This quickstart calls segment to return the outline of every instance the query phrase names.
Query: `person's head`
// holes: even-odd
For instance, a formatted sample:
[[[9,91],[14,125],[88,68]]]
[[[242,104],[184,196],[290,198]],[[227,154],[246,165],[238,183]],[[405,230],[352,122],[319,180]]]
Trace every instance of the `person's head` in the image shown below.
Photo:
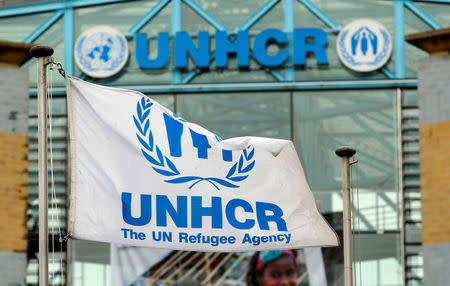
[[[256,252],[252,257],[249,264],[249,268],[247,274],[247,285],[252,286],[286,285],[297,285],[297,274],[296,255],[295,251],[289,250],[274,250],[270,251]]]

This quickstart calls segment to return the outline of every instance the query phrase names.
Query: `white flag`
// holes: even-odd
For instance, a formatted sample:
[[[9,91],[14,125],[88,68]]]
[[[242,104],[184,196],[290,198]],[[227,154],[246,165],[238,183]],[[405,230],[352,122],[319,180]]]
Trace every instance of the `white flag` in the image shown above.
[[[289,249],[314,246],[338,246],[338,237],[318,211],[293,144],[286,140],[252,137],[243,137],[224,140],[198,125],[188,122],[141,93],[133,91],[99,86],[69,76],[67,80],[71,171],[71,200],[69,229],[75,238],[138,246],[158,247],[185,250],[210,251],[250,251],[266,249]]]

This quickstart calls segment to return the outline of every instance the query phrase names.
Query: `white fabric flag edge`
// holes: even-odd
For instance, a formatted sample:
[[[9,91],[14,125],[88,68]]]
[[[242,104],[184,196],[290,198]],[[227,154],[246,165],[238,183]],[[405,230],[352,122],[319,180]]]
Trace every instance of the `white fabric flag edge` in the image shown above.
[[[80,81],[84,82],[80,79],[73,77],[67,76],[67,81],[66,85],[67,89],[67,96],[69,132],[69,150],[70,170],[76,170],[76,161],[72,159],[75,158],[76,154],[75,148],[71,148],[75,139],[73,138],[74,132],[72,125],[73,119],[72,109],[68,107],[72,104],[71,80],[76,81]],[[71,191],[70,196],[69,208],[68,215],[69,215],[68,222],[68,230],[73,233],[75,218],[74,214],[76,210],[75,199],[76,195],[75,191]],[[334,246],[339,245],[339,240],[337,235],[333,228],[329,224],[318,210],[317,206],[314,201],[315,206],[315,210],[318,215],[323,222],[331,229],[334,234],[334,242],[327,245],[321,244],[313,244],[301,246],[301,247]],[[95,85],[104,89],[111,89],[117,92],[118,90],[128,93],[132,93],[138,96],[146,96],[141,93],[136,91],[101,86],[94,84],[85,82],[86,84],[90,84]],[[72,173],[69,180],[70,184],[69,190],[76,190],[76,179],[73,173]],[[287,148],[296,153],[295,148],[292,142],[285,140],[290,143],[286,145],[290,146]],[[298,166],[300,166],[302,175],[304,175],[303,167],[297,155]],[[247,138],[237,138],[238,140],[242,140]],[[308,185],[308,189],[312,196],[312,193]],[[281,151],[286,149],[284,146]]]

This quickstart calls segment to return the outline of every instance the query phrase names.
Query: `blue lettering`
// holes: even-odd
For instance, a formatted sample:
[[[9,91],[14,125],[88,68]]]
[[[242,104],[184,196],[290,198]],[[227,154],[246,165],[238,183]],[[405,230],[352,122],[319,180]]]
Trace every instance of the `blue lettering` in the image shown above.
[[[205,31],[198,32],[198,37],[197,46],[187,32],[181,31],[176,33],[174,43],[174,65],[176,68],[183,69],[187,67],[189,57],[191,58],[195,66],[202,68],[208,68],[210,60],[210,42],[209,33]],[[269,67],[275,67],[283,64],[289,56],[289,53],[285,46],[289,44],[289,37],[283,31],[276,29],[266,29],[256,36],[253,46],[253,50],[255,58],[260,64]],[[317,28],[300,28],[293,31],[293,61],[295,65],[305,65],[308,53],[313,53],[318,64],[328,64],[328,59],[326,49],[327,41],[327,35],[324,30]],[[239,31],[235,34],[228,35],[226,31],[217,31],[215,37],[216,43],[215,59],[217,68],[225,68],[228,64],[228,59],[231,54],[236,55],[237,61],[239,67],[248,67],[250,55],[248,31]],[[169,59],[170,37],[168,33],[163,32],[158,34],[157,46],[157,55],[155,59],[149,60],[149,42],[145,33],[136,33],[136,59],[140,67],[147,69],[160,69],[167,65]],[[266,50],[268,45],[274,43],[280,48],[275,55],[268,55]]]
[[[181,146],[181,138],[183,131],[183,124],[172,117],[164,113],[164,119],[167,133],[169,146],[170,150],[170,155],[174,157],[181,157],[182,153]]]
[[[258,34],[254,42],[253,49],[254,54],[257,61],[263,65],[268,66],[272,66],[270,67],[281,65],[287,59],[288,55],[288,50],[282,50],[278,51],[276,55],[272,56],[267,55],[266,50],[267,46],[270,42],[274,42],[278,44],[288,44],[288,39],[285,33],[277,29],[267,29]]]
[[[209,67],[209,33],[205,31],[198,32],[198,47],[197,49],[193,41],[187,32],[176,32],[176,41],[175,45],[176,49],[175,56],[175,66],[178,68],[187,68],[187,54],[189,54],[196,66],[201,67]]]
[[[177,211],[173,206],[167,197],[163,195],[156,195],[156,212],[157,226],[163,226],[163,227],[167,226],[167,214],[169,214],[176,226],[182,228],[187,228],[187,196],[177,196]]]
[[[223,149],[222,152],[222,157],[224,161],[231,162],[232,160],[232,152],[231,150],[227,150]]]
[[[140,209],[141,214],[139,218],[134,218],[131,213],[131,204],[132,194],[130,193],[122,192],[121,198],[122,200],[122,212],[123,220],[128,224],[136,226],[141,226],[145,225],[149,223],[151,219],[151,195],[147,195],[143,194],[140,195],[141,211]]]
[[[167,64],[169,57],[169,37],[168,33],[158,33],[158,54],[157,58],[153,60],[149,60],[148,55],[148,42],[146,33],[136,33],[136,59],[140,67],[147,69],[158,69],[163,67]]]
[[[228,150],[224,149],[222,151],[222,157],[224,161],[231,162],[232,160],[232,150]],[[219,142],[223,141],[219,136],[215,135],[216,140]]]
[[[132,231],[129,229],[121,228],[121,231],[123,231],[124,238],[128,238],[127,235],[128,231]]]
[[[146,237],[145,233],[141,232],[136,232],[131,229],[127,229],[123,228],[120,230],[123,231],[124,238],[127,239],[127,238],[137,240],[137,239],[141,240],[145,240],[146,238]],[[127,232],[129,234],[129,238],[127,234]]]
[[[242,244],[249,243],[251,244],[252,243],[250,235],[247,233],[244,235],[243,241],[242,239]]]
[[[237,229],[250,229],[254,227],[257,220],[260,230],[270,230],[269,223],[275,223],[278,231],[287,231],[287,226],[283,216],[283,210],[278,206],[272,203],[260,202],[256,202],[255,210],[250,203],[242,199],[232,199],[225,205],[225,215],[228,222],[231,226]],[[161,227],[167,227],[167,218],[169,215],[176,227],[183,228],[188,228],[188,196],[177,196],[177,204],[175,207],[166,195],[156,195],[155,205],[156,219],[156,226]],[[203,206],[202,201],[203,197],[199,196],[190,196],[191,204],[191,228],[203,228],[203,217],[211,217],[211,227],[215,229],[219,229],[223,228],[222,197],[211,197],[211,206]],[[132,202],[132,193],[122,192],[121,196],[122,204],[122,216],[125,223],[135,226],[142,226],[150,223],[152,214],[152,196],[147,194],[140,194],[140,217],[133,217],[131,208]],[[256,219],[247,218],[241,221],[236,218],[236,208],[242,208],[245,213],[252,214],[256,211]],[[131,229],[122,228],[124,238],[130,237],[133,239],[143,239]]]
[[[222,228],[222,212],[221,197],[211,197],[211,207],[202,207],[202,196],[192,196],[191,201],[191,224],[192,228],[202,228],[202,220],[204,216],[211,216],[212,224],[212,228],[218,229]]]
[[[191,136],[193,141],[193,145],[196,149],[197,147],[198,158],[205,159],[209,158],[208,157],[208,151],[211,147],[206,136],[202,134],[196,132],[191,129],[190,130]]]
[[[215,55],[216,59],[216,67],[227,67],[228,53],[233,53],[237,54],[238,62],[238,67],[247,67],[249,64],[249,39],[247,31],[239,31],[237,34],[237,38],[235,42],[230,42],[227,37],[227,33],[224,31],[216,31],[216,51]]]
[[[325,48],[327,41],[327,35],[325,31],[321,29],[317,28],[303,28],[301,29],[294,29],[294,44],[295,48],[294,53],[294,64],[300,65],[304,65],[306,61],[306,57],[307,53],[314,53],[318,64],[328,64],[327,54]],[[312,38],[314,41],[311,43],[306,43],[306,38]]]
[[[188,243],[188,234],[186,233],[181,232],[180,234],[179,232],[179,243],[185,242],[183,243]]]
[[[172,242],[172,234],[170,231],[169,233],[165,232],[157,231],[159,232],[153,231],[152,232],[152,236],[154,241],[165,241]]]
[[[248,229],[252,228],[255,224],[255,221],[252,219],[247,219],[243,222],[241,222],[236,219],[235,212],[237,207],[239,207],[243,208],[245,212],[252,213],[253,213],[253,210],[251,206],[247,201],[240,199],[234,199],[230,201],[229,201],[226,207],[226,216],[230,225],[238,229]]]
[[[278,231],[287,231],[286,221],[282,218],[283,212],[281,208],[274,204],[261,202],[256,202],[257,220],[261,230],[270,230],[268,222],[272,221],[276,223]],[[266,212],[268,211],[272,212],[272,215],[267,215]]]

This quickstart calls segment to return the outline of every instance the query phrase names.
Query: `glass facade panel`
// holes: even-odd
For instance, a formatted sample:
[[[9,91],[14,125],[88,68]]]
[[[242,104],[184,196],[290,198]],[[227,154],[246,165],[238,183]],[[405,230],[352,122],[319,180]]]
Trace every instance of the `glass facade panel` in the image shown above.
[[[231,31],[235,30],[238,26],[245,22],[248,18],[260,9],[268,0],[257,0],[245,1],[246,3],[244,5],[243,1],[239,0],[219,1],[199,0],[195,2],[197,2],[203,9],[207,11],[213,16],[228,29]]]
[[[361,234],[360,238],[354,238],[353,242],[354,260],[353,267],[355,272],[354,285],[378,285],[382,286],[395,285],[401,285],[401,270],[400,249],[398,241],[399,239],[399,234],[388,234],[378,233],[376,234]]]
[[[175,106],[175,95],[170,95],[152,94],[148,94],[146,95],[168,109],[174,111],[176,107]]]
[[[397,138],[396,101],[395,92],[390,90],[380,90],[374,91],[365,90],[361,91],[352,91],[302,92],[294,93],[293,102],[294,133],[293,138],[302,160],[309,184],[315,195],[320,211],[327,213],[342,213],[341,178],[341,164],[334,153],[337,148],[344,145],[356,147],[359,163],[352,169],[353,175],[353,188],[359,188],[360,194],[360,201],[359,208],[354,201],[354,214],[361,222],[361,229],[369,231],[390,230],[399,230],[398,168]]]
[[[311,2],[327,15],[331,19],[336,23],[342,27],[355,20],[363,17],[374,19],[384,25],[390,32],[393,44],[395,40],[394,28],[395,24],[394,17],[394,1],[379,1],[363,0],[359,1],[347,0],[339,1],[313,0]],[[384,74],[379,71],[364,73],[356,73],[346,68],[339,60],[336,51],[336,46],[337,32],[328,32],[328,46],[327,50],[329,59],[329,65],[319,68],[312,66],[307,69],[307,76],[313,69],[316,74],[315,80],[322,78],[329,79],[333,78],[340,79],[352,79],[356,78],[360,79],[377,78],[377,79],[386,78]],[[386,66],[389,70],[394,71],[395,59],[395,53],[393,52]],[[304,77],[296,76],[296,80],[305,80]],[[314,80],[311,77],[306,80]]]
[[[73,272],[73,280],[72,285],[77,286],[111,286],[111,276],[110,265],[96,263],[80,262],[74,262],[72,266]]]
[[[436,21],[443,27],[447,27],[450,26],[450,5],[443,3],[423,3],[417,2],[416,5]],[[428,31],[429,27],[425,29]]]
[[[58,62],[64,65],[64,19],[60,18],[38,38],[37,38],[35,42],[40,44],[45,45],[52,47],[54,51],[53,58],[55,62]],[[22,67],[29,70],[29,77],[30,87],[37,87],[37,77],[36,62],[34,58],[25,63]],[[54,86],[65,86],[64,78],[59,74],[55,68],[54,72],[49,72],[48,80],[52,82]],[[0,24],[0,31],[3,28]],[[40,25],[36,24],[36,28]]]
[[[380,231],[376,233],[361,231],[360,235],[354,226],[353,249],[353,285],[392,286],[398,286],[402,285],[402,271],[400,247],[399,240],[401,236],[397,233]],[[342,254],[343,250],[342,246],[335,248],[322,248],[328,285],[343,285],[343,258]]]
[[[415,46],[405,43],[405,73],[406,77],[417,77],[417,71],[419,59],[424,59],[428,57],[428,53],[420,49]],[[430,30],[430,27],[422,21],[406,7],[404,13],[405,17],[404,26],[405,31],[405,35]]]
[[[289,139],[291,130],[290,125],[289,93],[221,93],[220,94],[178,95],[176,101],[176,112],[185,119],[200,125],[215,133],[220,137],[224,139],[232,137],[247,136],[256,136]]]
[[[23,42],[26,37],[31,33],[42,23],[49,17],[54,13],[51,12],[42,13],[22,16],[8,17],[0,18],[0,40],[12,41],[19,42]]]
[[[95,242],[93,241],[73,240],[71,243],[72,248],[71,249],[72,260],[71,267],[71,285],[78,286],[92,286],[96,285],[103,286],[111,286],[112,284],[111,280],[110,253],[110,245],[106,243]]]
[[[364,73],[353,72],[341,64],[335,51],[337,32],[327,27],[321,19],[311,13],[301,1],[293,1],[293,28],[314,27],[324,29],[328,35],[328,43],[326,47],[328,58],[328,65],[318,65],[313,54],[308,54],[305,66],[294,66],[296,81],[334,80],[375,79],[387,79],[386,75],[379,71]],[[78,8],[74,10],[74,23],[73,27],[75,40],[84,30],[96,25],[110,25],[125,33],[142,17],[157,5],[158,1],[133,1]],[[227,69],[217,69],[213,59],[209,69],[197,69],[191,64],[189,69],[181,72],[183,78],[194,83],[241,82],[272,82],[280,80],[285,74],[285,68],[293,68],[292,62],[288,61],[279,67],[272,69],[277,75],[272,75],[271,72],[251,58],[249,67],[244,69],[237,67],[235,56],[231,55]],[[138,31],[146,33],[149,39],[149,59],[157,58],[157,33],[162,32],[173,33],[172,24],[175,18],[180,24],[180,30],[189,32],[195,40],[198,31],[209,31],[211,39],[210,57],[214,57],[215,41],[214,35],[216,28],[199,15],[197,11],[182,1],[180,15],[172,15],[172,4],[168,3],[161,11]],[[373,18],[382,23],[390,31],[394,43],[394,8],[393,1],[378,1],[362,0],[357,2],[349,0],[336,1],[315,0],[311,2],[324,12],[326,16],[342,27],[351,21],[362,17]],[[109,79],[88,79],[94,82],[110,85],[141,85],[147,83],[170,84],[173,80],[173,39],[171,40],[169,61],[164,68],[155,70],[141,69],[137,63],[135,56],[135,35],[128,38],[130,50],[129,61],[121,72]],[[241,1],[205,1],[197,1],[197,4],[231,32],[236,32],[238,28],[269,2],[263,0]],[[0,39],[21,41],[54,13],[48,12],[15,17],[0,18]],[[250,27],[249,31],[251,40],[250,48],[255,37],[260,31],[270,28],[285,30],[285,1],[279,1]],[[64,36],[63,29],[64,21],[62,17],[34,42],[52,46],[55,50],[54,59],[63,64]],[[450,21],[449,5],[430,3],[416,3],[416,5],[445,28]],[[405,77],[415,77],[417,73],[417,58],[426,58],[426,53],[405,42]],[[429,26],[405,6],[404,11],[404,24],[405,34],[428,30]],[[386,66],[390,71],[395,72],[395,52]],[[63,87],[64,83],[61,77],[55,77],[55,85]],[[33,70],[30,75],[32,86],[36,84],[36,76]],[[74,76],[81,76],[82,74],[78,67],[74,65]],[[268,49],[269,54],[279,50],[272,44]],[[26,63],[25,68],[31,67]]]
[[[320,66],[316,64],[315,55],[307,55],[306,66],[295,66],[295,81],[361,79],[385,79],[386,75],[379,71],[367,73],[356,73],[348,69],[341,64],[335,51],[335,44],[337,33],[325,25],[323,21],[311,13],[301,1],[293,1],[293,28],[317,27],[325,30],[328,35],[327,53],[329,64]],[[86,7],[75,9],[73,26],[75,39],[85,30],[96,25],[110,25],[125,33],[143,16],[159,2],[153,1],[133,1]],[[314,4],[338,25],[344,26],[351,21],[362,17],[373,18],[385,25],[394,39],[394,8],[393,1],[376,1],[364,0],[356,2],[351,0],[337,1],[313,0]],[[180,22],[180,29],[191,33],[194,38],[198,31],[205,30],[210,31],[211,41],[211,57],[214,53],[215,47],[214,33],[217,29],[201,17],[197,11],[183,2],[180,16],[172,15],[172,3],[168,4],[138,32],[148,33],[150,45],[149,58],[155,58],[157,54],[157,33],[162,32],[173,32],[172,23],[175,18]],[[199,70],[192,68],[182,72],[182,78],[195,73],[193,83],[238,82],[261,82],[278,81],[280,75],[284,77],[284,69],[293,67],[289,61],[273,71],[280,73],[276,77],[252,59],[249,67],[245,69],[237,69],[235,56],[231,56],[229,65],[227,69],[216,70],[213,60],[209,70]],[[130,54],[129,61],[123,70],[115,76],[107,79],[89,79],[98,83],[112,85],[141,85],[145,83],[171,83],[173,79],[173,56],[165,68],[154,70],[141,69],[135,60],[135,36],[129,37]],[[261,0],[245,1],[205,1],[196,1],[200,6],[230,31],[236,31],[239,26],[252,17],[269,2]],[[0,18],[0,39],[22,41],[54,12],[46,12],[15,17]],[[285,29],[285,1],[280,1],[250,27],[249,33],[252,40],[262,30],[269,28]],[[64,22],[62,17],[34,42],[52,46],[55,50],[54,59],[63,64],[64,37],[63,28]],[[445,28],[450,22],[449,5],[430,3],[416,3],[415,5]],[[426,57],[426,53],[405,42],[405,77],[416,77],[416,59]],[[405,6],[404,10],[405,34],[428,30],[429,26]],[[386,66],[390,71],[395,71],[395,52]],[[30,72],[31,85],[35,85],[36,79],[35,71]],[[55,85],[64,86],[63,79],[55,76]],[[74,64],[74,76],[83,75],[78,67]],[[274,47],[268,47],[269,53],[278,50]],[[169,53],[173,55],[173,42],[171,44]],[[25,68],[31,67],[26,63]]]
[[[127,35],[128,31],[135,23],[155,6],[160,1],[132,1],[127,3],[120,3],[76,9],[74,18],[75,24],[75,39],[83,32],[92,27],[98,25],[110,25]],[[127,64],[119,73],[112,77],[103,79],[88,78],[92,82],[104,85],[142,85],[150,82],[155,83],[170,83],[172,79],[171,69],[169,68],[155,70],[141,69],[138,64],[135,55],[135,36],[128,37],[128,44],[130,52]],[[160,32],[170,32],[171,28],[171,3],[159,12],[152,20],[141,28],[138,32],[142,33],[146,33],[149,40],[149,58],[153,59],[157,57],[157,34]],[[77,65],[74,65],[74,76],[80,76],[83,74]],[[170,68],[171,64],[169,61],[168,65]]]
[[[294,140],[306,169],[307,176],[313,190],[331,190],[340,188],[340,183],[335,179],[340,177],[340,164],[330,152],[343,145],[350,145],[355,147],[358,151],[360,173],[359,184],[360,188],[393,190],[397,188],[395,179],[397,158],[396,137],[396,101],[395,92],[390,90],[357,90],[353,91],[328,91],[300,92],[294,93],[293,105],[294,115]],[[310,138],[316,138],[316,142]],[[323,177],[329,178],[324,180]]]

